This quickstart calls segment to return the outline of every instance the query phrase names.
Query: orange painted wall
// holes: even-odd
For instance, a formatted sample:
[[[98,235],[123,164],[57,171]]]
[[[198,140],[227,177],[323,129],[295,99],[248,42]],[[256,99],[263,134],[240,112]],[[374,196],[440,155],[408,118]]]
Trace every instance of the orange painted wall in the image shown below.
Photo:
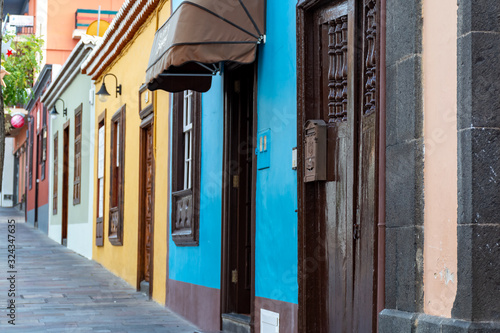
[[[37,160],[37,152],[40,148],[38,145],[38,135],[41,135],[43,124],[43,104],[38,100],[30,113],[33,118],[34,124],[35,122],[33,141],[33,161],[29,161],[29,163],[33,163],[33,167],[32,186],[31,191],[28,187],[28,198],[27,207],[29,211],[35,208],[35,197],[36,173],[38,167],[39,185],[38,207],[48,204],[49,168],[49,162],[47,158],[45,168],[45,175],[42,181],[42,169],[41,165]],[[47,114],[47,134],[50,130],[50,118]],[[49,156],[50,143],[47,141],[47,157]],[[37,121],[37,113],[40,109],[40,125]],[[38,157],[40,160],[40,155]]]
[[[28,9],[28,15],[32,16],[35,11],[37,1],[36,0],[32,0],[29,2]],[[35,27],[36,25],[36,20],[35,22]]]
[[[424,25],[423,30],[423,55],[424,113],[425,161],[424,174],[425,202],[424,225],[425,232],[424,243],[424,313],[436,316],[451,317],[457,291],[457,218],[458,201],[457,196],[457,19],[457,0],[423,0]]]
[[[20,132],[14,137],[13,152],[14,153],[25,143],[27,135],[28,123],[27,116],[25,119],[25,124]]]
[[[47,42],[45,47],[47,49],[46,64],[63,64],[80,39],[72,39],[73,32],[75,29],[75,13],[77,9],[97,9],[101,4],[101,10],[111,10],[118,11],[123,3],[123,0],[48,0],[47,9]],[[29,8],[30,12],[29,15],[34,15],[36,3],[36,0],[31,0]],[[37,24],[37,19],[35,16],[35,29],[38,29]]]
[[[19,170],[18,191],[18,203],[22,202],[22,197],[25,192],[26,165],[27,161],[27,146],[26,142],[28,125],[27,116],[26,118],[26,122],[21,131],[14,137],[13,152],[14,154],[22,148],[26,144],[22,153],[20,151],[19,160]]]

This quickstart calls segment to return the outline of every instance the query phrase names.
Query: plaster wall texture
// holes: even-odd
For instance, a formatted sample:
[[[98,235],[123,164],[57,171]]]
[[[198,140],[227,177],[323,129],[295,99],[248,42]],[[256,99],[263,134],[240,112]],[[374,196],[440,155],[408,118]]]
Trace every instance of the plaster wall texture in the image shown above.
[[[96,247],[94,240],[93,258],[115,274],[119,276],[133,286],[137,286],[139,209],[139,178],[140,146],[139,89],[144,82],[146,70],[153,41],[154,35],[158,27],[157,13],[153,13],[144,24],[115,60],[95,83],[96,87],[101,87],[103,75],[110,73],[117,75],[118,83],[122,85],[122,94],[117,97],[113,95],[104,103],[96,99],[95,114],[95,140],[97,144],[97,120],[100,114],[106,110],[105,131],[105,175],[104,218],[104,247]],[[154,239],[153,300],[165,305],[166,287],[165,283],[166,275],[167,250],[166,233],[166,208],[168,204],[166,167],[168,153],[169,94],[155,93],[156,103],[155,111],[156,161]],[[110,150],[111,119],[114,113],[124,104],[126,108],[125,135],[125,160],[124,169],[125,175],[123,237],[123,246],[113,246],[108,239],[109,222]],[[159,17],[169,16],[170,10],[169,2],[165,1],[159,5]],[[106,81],[110,91],[114,88],[113,78],[108,77]],[[97,147],[94,154],[94,170],[97,170]],[[96,217],[96,205],[94,205],[93,216]],[[97,188],[96,176],[94,176],[94,187]],[[95,241],[95,227],[92,237]],[[93,202],[97,201],[96,193]]]
[[[297,264],[298,260],[297,211],[297,171],[292,169],[292,148],[297,146],[296,129],[297,100],[296,71],[296,11],[294,1],[267,1],[266,24],[266,42],[259,51],[258,68],[258,89],[257,94],[258,132],[270,128],[272,140],[270,144],[271,154],[270,168],[257,170],[256,203],[255,286],[255,296],[263,298],[298,304]]]
[[[211,89],[202,95],[201,146],[200,214],[199,227],[199,246],[191,247],[179,247],[175,245],[169,231],[169,273],[170,279],[194,284],[210,288],[220,289],[221,256],[222,184],[223,136],[223,79],[218,76],[213,78]],[[171,220],[172,208],[169,212]]]
[[[20,132],[14,137],[13,152],[15,152],[25,143],[27,136],[26,137],[28,126],[28,122],[26,117],[25,119],[25,124]]]
[[[37,161],[42,158],[36,153],[40,151],[39,146],[39,136],[42,136],[43,120],[43,106],[38,97],[30,113],[33,117],[34,127],[34,133],[30,133],[33,138],[33,158],[27,163],[32,163],[32,175],[31,190],[29,187],[29,175],[27,180],[28,182],[27,205],[28,210],[33,210],[35,207],[36,187],[37,181],[37,168],[38,170],[38,207],[48,205],[49,177],[48,175],[49,171],[49,156],[51,148],[51,142],[47,136],[47,157],[45,162],[45,173],[42,173],[42,165]],[[50,129],[50,118],[47,114],[47,120],[46,124],[47,128],[47,135],[49,137]],[[44,216],[40,217],[40,210],[38,217],[43,219],[48,222],[48,216]]]
[[[93,204],[89,199],[89,195],[92,191],[90,173],[93,169],[91,162],[91,157],[94,153],[94,138],[91,134],[91,119],[90,115],[91,107],[88,96],[92,85],[90,78],[79,73],[61,94],[57,96],[64,101],[67,109],[67,117],[62,116],[62,109],[63,103],[59,101],[55,105],[58,110],[59,114],[55,119],[51,119],[51,133],[48,139],[53,147],[56,132],[58,137],[58,194],[57,213],[53,214],[54,172],[54,150],[50,149],[49,170],[50,187],[49,192],[49,222],[50,228],[57,227],[49,231],[49,237],[61,243],[61,231],[63,203],[62,204],[63,195],[62,191],[64,155],[64,124],[69,121],[68,178],[68,232],[67,247],[90,259],[92,251],[92,232],[93,226],[92,217],[89,213],[89,207]],[[75,132],[75,110],[82,105],[81,174],[81,184],[80,203],[75,205],[73,201],[74,193],[74,168],[75,156],[74,152]]]
[[[48,234],[49,226],[48,215],[49,217],[49,211],[48,213],[49,205],[47,204],[38,207],[38,229],[45,233],[46,234]]]
[[[0,194],[1,196],[0,201],[2,207],[13,207],[14,203],[13,201],[14,187],[14,155],[11,153],[13,150],[14,139],[7,137],[5,140],[5,153],[4,160],[3,173],[2,186]],[[5,199],[5,195],[11,195],[11,199]]]
[[[19,166],[18,173],[19,171],[18,191],[18,195],[17,200],[18,200],[15,204],[21,203],[24,195],[26,191],[26,169],[28,154],[27,155],[28,150],[26,146],[23,152],[19,156],[19,161],[18,159]],[[14,137],[13,150],[14,155],[18,151],[20,152],[21,147],[26,143],[26,137],[28,126],[27,116],[25,119],[25,124],[17,136]]]
[[[96,0],[37,0],[35,6],[30,6],[29,15],[36,15],[35,22],[35,30],[38,36],[42,36],[45,41],[43,51],[42,68],[44,63],[53,64],[63,64],[80,39],[72,39],[72,34],[75,29],[75,14],[77,9],[90,9],[97,10],[100,4],[102,10],[113,10],[117,11],[123,3],[123,0],[106,0],[102,1]],[[108,16],[103,15],[103,19]]]
[[[59,243],[61,243],[61,239],[62,227],[61,223],[57,224],[54,224],[50,225],[49,231],[48,234],[49,238]]]
[[[44,38],[45,43],[41,50],[43,50],[40,68],[43,68],[44,65],[51,62],[47,62],[47,36],[48,29],[47,31],[48,9],[48,0],[36,0],[32,6],[30,3],[29,10],[29,15],[35,15],[34,25],[35,24],[34,30],[37,36]]]
[[[423,51],[424,129],[425,160],[424,169],[425,210],[424,215],[424,312],[431,315],[450,317],[457,290],[457,8],[457,2],[453,0],[434,1],[423,0]]]
[[[421,258],[419,252],[422,248],[423,230],[420,226],[420,214],[424,204],[417,196],[408,201],[401,188],[412,193],[423,193],[418,175],[423,167],[420,157],[406,168],[400,167],[405,151],[393,148],[405,144],[400,142],[400,134],[406,121],[420,118],[421,103],[410,101],[400,93],[404,89],[397,84],[397,77],[406,77],[409,87],[419,86],[421,70],[417,67],[408,72],[401,65],[413,58],[418,59],[422,46],[419,27],[425,20],[422,1],[387,0],[387,179],[386,305],[379,317],[379,332],[441,332],[445,333],[500,332],[499,288],[500,274],[497,268],[500,255],[498,207],[499,198],[498,191],[500,160],[498,156],[499,141],[498,80],[500,69],[498,65],[500,22],[498,18],[500,3],[494,0],[458,0],[457,36],[452,36],[449,32],[438,30],[453,39],[457,38],[457,175],[457,259],[457,284],[450,319],[448,311],[453,290],[450,284],[442,288],[452,292],[444,295],[437,293],[435,298],[424,296],[423,288],[429,289],[432,284],[426,281],[425,287],[421,280]],[[445,1],[447,9],[438,15],[444,20],[452,19],[453,3]],[[415,56],[401,57],[413,43]],[[438,71],[448,71],[448,75],[453,75],[449,64],[444,64]],[[425,274],[432,272],[431,262],[427,256]],[[421,139],[408,141],[419,151]],[[452,94],[447,90],[443,102],[451,103]],[[413,208],[407,213],[397,208],[406,204]],[[428,134],[428,120],[437,120],[426,112],[426,133]],[[426,245],[433,241],[428,232],[426,219]],[[403,233],[403,223],[409,225],[410,233]],[[440,308],[431,308],[427,302],[430,298],[430,305],[441,304]],[[405,104],[409,109],[410,113],[402,114]],[[450,246],[443,246],[439,251],[449,251]],[[403,179],[409,179],[408,186],[403,186]],[[423,310],[441,315],[425,314]],[[452,41],[445,41],[444,45],[452,45]],[[445,53],[451,51],[445,46]],[[446,58],[443,53],[438,58]],[[426,161],[426,171],[429,165]]]
[[[202,95],[201,144],[201,160],[199,242],[199,246],[193,247],[179,247],[175,245],[169,231],[169,278],[175,280],[220,290],[221,282],[221,255],[222,187],[223,133],[223,79],[218,75],[213,78],[211,89]],[[171,3],[174,11],[181,1],[176,0]],[[171,222],[172,209],[169,209],[169,218]]]
[[[155,189],[154,234],[153,279],[154,283],[152,296],[154,300],[161,304],[166,304],[166,299],[167,260],[168,250],[168,240],[167,236],[168,230],[168,212],[167,208],[169,204],[169,164],[168,159],[170,140],[170,94],[162,91],[154,91],[155,109],[155,140],[154,144],[155,148]],[[154,31],[148,33],[154,33],[170,15],[171,1],[162,1],[157,8],[157,13],[153,20]],[[153,36],[149,35],[151,46]],[[149,48],[145,55],[149,57]],[[142,74],[144,79],[145,72]]]
[[[296,88],[295,3],[281,0],[267,3],[266,43],[260,46],[258,51],[257,102],[258,132],[267,129],[271,129],[271,167],[257,172],[255,267],[255,296],[293,303],[298,303],[297,266],[297,190],[296,171],[292,170],[292,148],[296,146]],[[177,247],[169,235],[169,275],[171,279],[217,289],[221,287],[221,231],[223,132],[223,79],[217,75],[213,80],[211,89],[202,95],[202,110],[200,230],[199,247]],[[174,11],[181,1],[177,0],[173,2]]]

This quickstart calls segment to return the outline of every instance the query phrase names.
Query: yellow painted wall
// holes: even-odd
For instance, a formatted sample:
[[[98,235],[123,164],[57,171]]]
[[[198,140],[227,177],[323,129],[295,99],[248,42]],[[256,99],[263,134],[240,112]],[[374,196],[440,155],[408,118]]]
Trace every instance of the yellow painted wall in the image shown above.
[[[170,16],[170,1],[162,1],[156,11],[152,14],[133,39],[96,82],[96,89],[101,88],[103,74],[114,73],[122,87],[122,94],[115,98],[114,92],[115,82],[109,75],[106,79],[107,88],[111,95],[104,104],[96,98],[96,135],[94,188],[97,188],[98,117],[106,109],[105,131],[106,135],[105,162],[104,247],[95,247],[95,227],[94,236],[93,259],[135,287],[137,286],[138,239],[139,217],[139,184],[140,140],[139,89],[144,82],[146,70],[155,32],[160,25]],[[167,260],[167,238],[168,172],[168,155],[169,93],[155,93],[156,104],[155,109],[155,132],[157,147],[156,152],[154,232],[153,300],[165,305]],[[109,223],[110,149],[110,128],[112,115],[123,105],[126,105],[125,156],[124,220],[123,225],[123,246],[112,246],[107,237]],[[94,205],[94,224],[95,226],[96,205]],[[94,193],[94,204],[97,200],[97,193]]]

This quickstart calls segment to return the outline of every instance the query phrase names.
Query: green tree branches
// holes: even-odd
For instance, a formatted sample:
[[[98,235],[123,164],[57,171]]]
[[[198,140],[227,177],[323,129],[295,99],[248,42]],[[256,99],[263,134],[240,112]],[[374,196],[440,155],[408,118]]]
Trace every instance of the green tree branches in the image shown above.
[[[5,106],[22,106],[27,103],[33,86],[36,75],[40,70],[40,64],[42,57],[42,53],[43,39],[34,35],[21,36],[17,37],[12,35],[4,35],[5,42],[12,40],[11,47],[14,51],[13,55],[9,56],[2,54],[2,66],[11,74],[5,76],[4,79],[6,85],[3,89],[4,99]]]

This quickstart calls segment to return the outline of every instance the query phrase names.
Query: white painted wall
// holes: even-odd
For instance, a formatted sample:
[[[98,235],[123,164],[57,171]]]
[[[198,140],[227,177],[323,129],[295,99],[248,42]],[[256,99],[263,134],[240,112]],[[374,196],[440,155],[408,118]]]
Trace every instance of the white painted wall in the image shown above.
[[[50,141],[49,158],[47,163],[49,167],[48,172],[50,181],[49,182],[49,218],[49,224],[48,237],[59,243],[61,242],[61,234],[62,230],[61,224],[55,224],[52,219],[53,219],[53,194],[54,170],[53,166],[54,162],[54,130],[53,119],[49,115],[48,120],[50,123],[48,140]],[[58,138],[61,140],[61,137]],[[62,184],[62,182],[59,183]]]
[[[43,68],[46,63],[47,53],[47,29],[48,7],[48,0],[37,0],[36,7],[35,12],[36,10],[36,25],[35,30],[38,36],[42,36],[45,42],[43,48],[43,55],[42,62],[39,68]]]
[[[89,224],[68,224],[68,232],[67,247],[72,250],[82,255],[89,259],[92,259],[92,247],[93,229],[89,227]]]
[[[60,244],[61,242],[62,228],[61,224],[50,224],[49,222],[49,229],[48,234],[49,238],[50,238]],[[50,215],[52,211],[50,207],[49,208],[49,213]],[[50,199],[49,202],[51,201]]]
[[[91,242],[85,242],[85,246],[88,246],[88,256],[86,255],[89,259],[92,259],[92,254],[93,244],[95,240],[94,233],[95,226],[94,221],[94,177],[95,179],[94,168],[91,166],[94,166],[95,148],[95,138],[96,134],[95,129],[96,128],[95,123],[95,97],[96,88],[93,80],[89,92],[89,102],[91,111],[89,116],[91,125],[90,128],[89,141],[90,153],[89,157],[88,162],[91,167],[89,169],[89,179],[93,181],[89,181],[89,202],[88,213],[90,224],[90,228],[88,228],[89,233],[85,239],[91,239]]]
[[[5,138],[5,155],[3,173],[3,177],[1,193],[0,204],[3,207],[13,207],[14,183],[14,163],[13,146],[14,138]],[[6,200],[4,195],[10,195],[12,200]]]

